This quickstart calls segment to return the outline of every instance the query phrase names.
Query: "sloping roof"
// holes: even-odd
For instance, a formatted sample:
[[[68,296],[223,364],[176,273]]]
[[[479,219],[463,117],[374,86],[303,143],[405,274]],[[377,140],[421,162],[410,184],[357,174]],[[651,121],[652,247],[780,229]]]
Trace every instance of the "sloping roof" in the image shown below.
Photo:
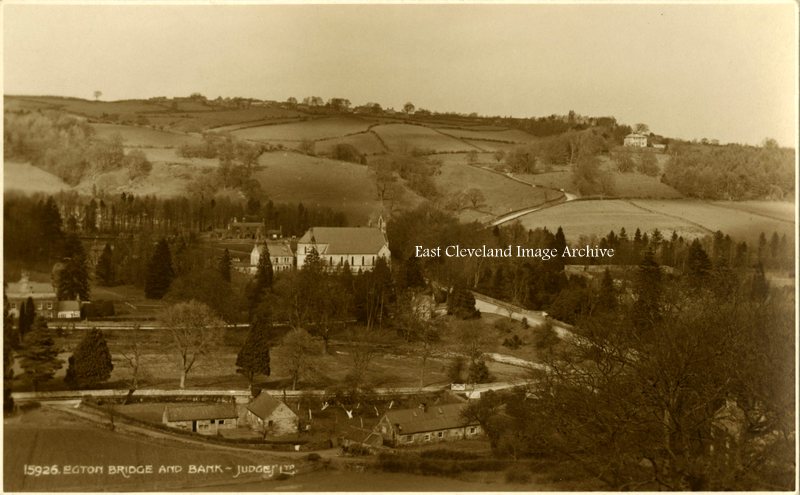
[[[76,311],[80,311],[80,303],[77,301],[59,301],[57,307],[57,312],[71,311],[69,312]]]
[[[291,248],[287,242],[279,241],[281,242],[268,242],[267,245],[270,253],[270,257],[290,257],[294,255]],[[254,246],[254,248],[260,256],[263,249],[263,243],[259,243]]]
[[[427,407],[426,411],[421,408],[406,409],[386,412],[385,416],[392,425],[398,425],[398,434],[408,434],[456,428],[479,424],[475,422],[469,422],[462,418],[461,413],[467,405],[461,402],[460,404],[435,405]]]
[[[262,393],[247,406],[247,409],[263,420],[269,417],[283,402],[266,393]]]
[[[336,255],[345,254],[370,254],[377,253],[387,242],[385,235],[380,229],[367,227],[313,227],[308,230],[297,243],[305,243],[327,244],[328,248],[322,254]]]
[[[631,133],[627,135],[626,134],[625,138],[645,138],[648,137],[644,135],[639,133]]]
[[[238,418],[235,404],[202,404],[200,405],[178,406],[166,406],[166,416],[168,421],[184,421],[201,420]]]
[[[362,429],[355,427],[349,427],[343,433],[342,438],[358,444],[366,445],[374,447],[379,447],[383,445],[383,437],[379,433],[369,430]]]

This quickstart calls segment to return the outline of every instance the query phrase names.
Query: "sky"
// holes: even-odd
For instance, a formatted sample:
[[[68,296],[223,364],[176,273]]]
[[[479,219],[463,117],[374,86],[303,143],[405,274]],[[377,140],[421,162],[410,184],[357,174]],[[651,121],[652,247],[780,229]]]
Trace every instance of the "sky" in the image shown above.
[[[744,4],[613,4],[263,5],[105,5],[3,4],[3,81],[5,94],[60,95],[92,99],[94,90],[102,90],[104,100],[187,95],[198,91],[208,97],[238,96],[277,100],[312,96],[348,98],[354,105],[372,102],[398,109],[407,101],[430,110],[522,117],[565,114],[570,110],[588,116],[613,116],[624,124],[647,123],[652,131],[670,137],[756,144],[771,136],[783,145],[795,146],[797,127],[797,8],[793,2]]]

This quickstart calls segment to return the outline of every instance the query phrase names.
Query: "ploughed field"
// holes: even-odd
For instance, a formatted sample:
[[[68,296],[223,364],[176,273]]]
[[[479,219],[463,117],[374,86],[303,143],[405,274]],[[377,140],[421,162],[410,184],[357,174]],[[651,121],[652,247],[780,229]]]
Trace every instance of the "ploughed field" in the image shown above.
[[[637,199],[633,200],[595,200],[573,201],[528,214],[519,219],[525,228],[545,227],[554,232],[560,225],[569,241],[578,241],[581,236],[586,238],[606,236],[613,229],[616,233],[623,226],[630,235],[638,228],[643,232],[650,232],[657,228],[667,238],[673,231],[687,238],[700,237],[719,230],[738,239],[756,240],[762,231],[769,236],[773,231],[790,236],[794,230],[794,221],[788,219],[788,209],[794,206],[787,202],[784,207],[774,206],[766,207],[759,201],[749,207],[747,202],[707,202],[696,200],[672,200]]]

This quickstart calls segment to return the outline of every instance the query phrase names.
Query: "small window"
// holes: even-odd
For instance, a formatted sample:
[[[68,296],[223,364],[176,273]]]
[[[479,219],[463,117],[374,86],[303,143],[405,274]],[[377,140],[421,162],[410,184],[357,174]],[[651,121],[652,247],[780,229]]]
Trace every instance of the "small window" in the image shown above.
[[[43,310],[43,302],[42,304],[41,302],[37,304],[37,309],[39,310]]]
[[[475,434],[476,432],[476,427],[470,427],[469,429],[469,433],[471,434]]]
[[[15,309],[17,308],[17,304],[13,302],[11,303],[10,304],[11,309]]]
[[[53,304],[52,302],[48,302],[47,304],[47,308],[48,310],[52,310],[53,308]]]
[[[268,427],[272,427],[274,423],[273,420],[269,420],[268,423]]]
[[[439,438],[443,438],[444,434],[444,432],[440,431],[441,432],[437,432],[437,437]]]
[[[225,420],[224,419],[220,419],[219,421],[218,419],[218,424],[222,425],[225,424]]]
[[[215,424],[216,422],[215,418],[214,420],[213,418],[210,422],[212,423],[210,424]]]
[[[430,441],[431,437],[430,438],[430,434],[425,434],[424,436],[424,440],[426,441]]]
[[[411,435],[406,435],[402,437],[402,439],[403,441],[409,443],[413,441],[413,436]]]

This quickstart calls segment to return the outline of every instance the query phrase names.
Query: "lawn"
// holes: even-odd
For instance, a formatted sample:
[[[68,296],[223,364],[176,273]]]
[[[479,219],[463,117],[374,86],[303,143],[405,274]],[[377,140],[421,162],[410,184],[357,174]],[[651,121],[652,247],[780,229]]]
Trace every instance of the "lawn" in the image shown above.
[[[366,131],[371,123],[355,117],[344,116],[342,117],[331,117],[284,124],[252,127],[231,131],[231,134],[241,139],[264,141],[288,141],[317,140],[338,137]]]
[[[90,124],[95,131],[97,137],[104,138],[108,138],[116,134],[121,136],[126,147],[140,147],[173,148],[178,147],[184,144],[198,144],[201,140],[199,136],[167,131],[162,131],[146,127],[133,126],[113,124]]]
[[[374,127],[372,131],[379,135],[383,141],[390,150],[396,151],[404,147],[439,153],[446,152],[465,152],[478,149],[477,148],[451,136],[447,136],[433,129],[424,126],[404,124],[388,124]]]
[[[260,181],[265,192],[274,202],[302,203],[306,206],[325,206],[345,213],[351,226],[365,225],[372,214],[380,209],[372,173],[366,166],[288,152],[273,152],[263,154],[258,162],[266,168],[253,176]]]
[[[4,161],[3,168],[3,183],[5,191],[16,190],[28,193],[37,192],[56,193],[62,190],[71,190],[72,187],[64,182],[58,177],[39,168],[26,163],[10,161]]]

